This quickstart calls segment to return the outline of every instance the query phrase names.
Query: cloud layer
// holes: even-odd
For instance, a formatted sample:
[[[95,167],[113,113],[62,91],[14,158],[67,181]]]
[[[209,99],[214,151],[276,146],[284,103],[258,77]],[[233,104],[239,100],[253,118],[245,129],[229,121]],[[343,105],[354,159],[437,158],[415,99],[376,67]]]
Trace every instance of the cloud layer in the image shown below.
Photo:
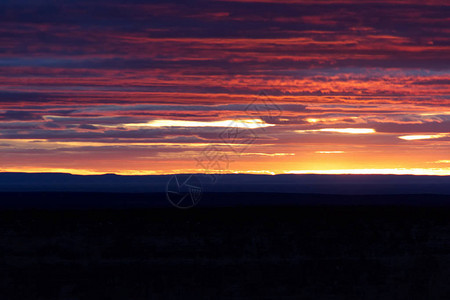
[[[87,1],[45,1],[6,0],[0,4],[0,147],[1,169],[5,171],[42,171],[63,170],[75,173],[112,173],[130,174],[219,171],[232,172],[273,172],[349,170],[406,170],[391,173],[450,174],[450,21],[450,7],[446,1],[335,1],[245,0],[223,1]]]

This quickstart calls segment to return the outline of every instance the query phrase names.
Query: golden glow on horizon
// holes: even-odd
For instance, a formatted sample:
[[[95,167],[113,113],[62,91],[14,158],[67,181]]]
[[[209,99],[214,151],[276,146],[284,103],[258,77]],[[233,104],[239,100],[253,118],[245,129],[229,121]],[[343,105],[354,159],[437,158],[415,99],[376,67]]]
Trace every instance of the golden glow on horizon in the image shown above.
[[[55,168],[37,167],[33,167],[29,168],[25,167],[20,167],[16,168],[4,168],[0,169],[0,172],[4,172],[35,173],[66,173],[76,175],[98,175],[107,174],[108,172],[97,171],[84,169],[80,169],[60,168]]]
[[[153,171],[131,170],[123,170],[114,172],[108,171],[62,168],[44,168],[35,167],[31,168],[4,168],[0,169],[0,172],[46,173],[66,173],[74,175],[101,175],[105,174],[128,175],[160,175],[183,174],[265,174],[269,175],[286,174],[308,174],[331,175],[399,175],[417,175],[440,176],[450,176],[450,168],[396,168],[374,169],[345,169],[323,170],[293,170],[276,172],[268,170],[251,170],[247,171],[239,170],[231,170],[224,172],[203,172],[200,170],[177,170],[173,172],[165,171]]]
[[[62,168],[37,167],[28,168],[16,167],[18,168],[1,168],[0,173],[5,172],[30,173],[65,173],[75,175],[102,175],[106,174],[127,175],[164,175],[169,173],[153,171],[130,170],[116,171],[118,172],[109,171],[105,171],[84,169]]]
[[[284,172],[286,174],[318,174],[343,175],[347,174],[364,175],[421,175],[429,175],[446,176],[450,175],[450,168],[389,168],[384,169],[348,169],[326,170],[296,170]]]
[[[229,174],[252,174],[259,175],[257,174],[268,175],[277,175],[277,173],[271,171],[263,170],[258,171],[256,170],[250,170],[248,171],[233,171]]]

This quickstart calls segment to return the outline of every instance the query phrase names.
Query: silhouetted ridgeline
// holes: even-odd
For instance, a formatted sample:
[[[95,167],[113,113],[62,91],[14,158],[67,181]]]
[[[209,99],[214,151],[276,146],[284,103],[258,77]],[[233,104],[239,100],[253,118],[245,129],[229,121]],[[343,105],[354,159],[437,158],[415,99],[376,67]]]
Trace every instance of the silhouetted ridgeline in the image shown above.
[[[203,192],[259,192],[326,194],[361,195],[372,194],[433,194],[450,195],[450,176],[373,175],[255,175],[233,174],[216,176],[217,182],[213,183],[211,175],[194,175],[201,181]],[[148,176],[92,175],[86,176],[57,173],[0,173],[0,191],[6,192],[13,191],[63,191],[144,193],[165,193],[168,180],[174,175]],[[182,178],[188,175],[177,175]]]

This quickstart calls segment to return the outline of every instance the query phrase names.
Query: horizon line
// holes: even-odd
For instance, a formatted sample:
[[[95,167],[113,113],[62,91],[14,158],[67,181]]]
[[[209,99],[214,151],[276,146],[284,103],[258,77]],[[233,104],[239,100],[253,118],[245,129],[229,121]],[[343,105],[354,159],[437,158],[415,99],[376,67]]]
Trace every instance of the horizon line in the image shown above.
[[[436,176],[443,177],[450,176],[450,171],[445,173],[441,172],[430,173],[424,172],[407,172],[408,168],[399,172],[381,172],[389,169],[347,169],[345,170],[304,170],[306,171],[299,170],[282,172],[278,173],[274,172],[240,172],[236,171],[224,173],[188,172],[179,172],[155,173],[151,172],[147,173],[143,172],[98,172],[94,171],[82,172],[86,170],[78,170],[81,172],[70,172],[59,170],[26,171],[22,170],[12,171],[0,170],[0,174],[61,174],[77,176],[103,176],[107,175],[122,176],[163,176],[186,175],[203,175],[207,176],[236,175],[264,175],[268,176],[287,175],[327,175],[334,176],[356,175],[369,176],[373,175],[394,176]],[[377,170],[380,172],[365,172],[363,171]]]

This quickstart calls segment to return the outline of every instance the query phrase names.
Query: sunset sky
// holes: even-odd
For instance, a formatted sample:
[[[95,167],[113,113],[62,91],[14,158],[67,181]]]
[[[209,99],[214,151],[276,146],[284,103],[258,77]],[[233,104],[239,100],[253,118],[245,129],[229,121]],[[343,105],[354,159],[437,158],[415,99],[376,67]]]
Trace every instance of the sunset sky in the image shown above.
[[[450,175],[450,1],[394,0],[389,1],[329,0],[142,1],[108,0],[95,1],[5,0],[0,3],[0,172],[67,172],[75,174],[153,174],[218,172],[229,173],[339,173],[425,174]]]

